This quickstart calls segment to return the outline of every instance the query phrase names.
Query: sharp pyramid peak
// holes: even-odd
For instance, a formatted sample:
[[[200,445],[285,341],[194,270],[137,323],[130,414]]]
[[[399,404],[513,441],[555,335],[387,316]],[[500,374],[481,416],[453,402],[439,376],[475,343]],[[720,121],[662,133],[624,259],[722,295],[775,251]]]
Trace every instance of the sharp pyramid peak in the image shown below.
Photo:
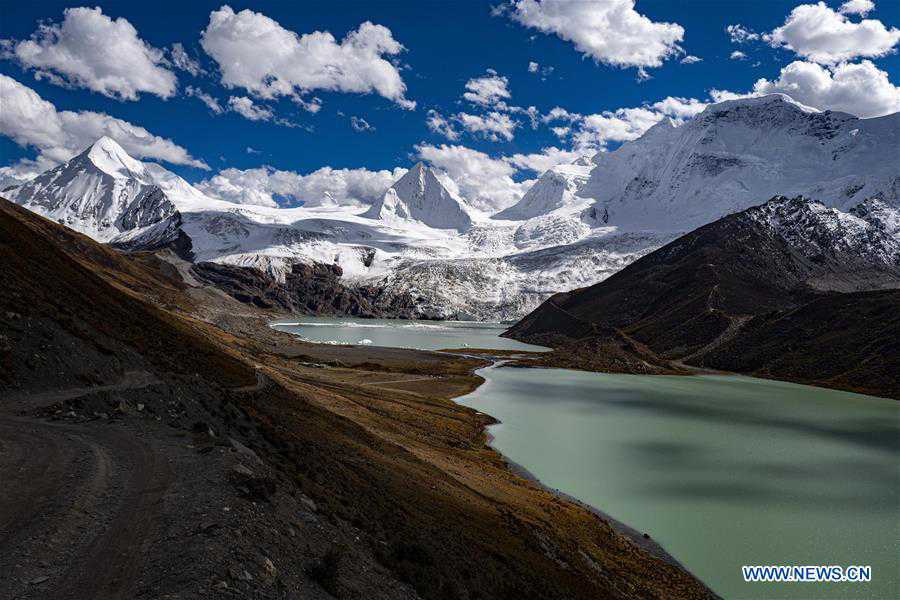
[[[98,168],[111,175],[115,175],[139,177],[143,175],[145,170],[143,164],[129,155],[120,144],[110,137],[104,135],[98,139],[80,155],[86,158]]]

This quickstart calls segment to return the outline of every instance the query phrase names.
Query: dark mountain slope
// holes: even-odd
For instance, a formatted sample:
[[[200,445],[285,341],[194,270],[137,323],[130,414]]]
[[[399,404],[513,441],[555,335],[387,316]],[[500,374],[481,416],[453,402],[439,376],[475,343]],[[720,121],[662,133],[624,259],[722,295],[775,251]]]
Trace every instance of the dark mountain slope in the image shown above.
[[[758,330],[757,343],[770,334],[769,346],[785,348],[796,342],[787,335],[779,338],[776,329],[764,335],[762,321],[752,319],[757,315],[783,314],[818,300],[826,303],[809,307],[806,329],[793,331],[792,335],[805,335],[807,345],[815,342],[815,316],[822,317],[829,298],[837,293],[900,288],[900,245],[876,224],[800,199],[777,198],[764,205],[729,216],[695,230],[639,260],[597,285],[563,294],[556,294],[504,334],[520,340],[563,348],[559,357],[574,354],[585,364],[584,339],[632,339],[660,358],[691,364],[713,366],[712,355],[723,366],[727,355],[737,371],[753,372],[764,368],[751,361],[742,362],[734,357],[751,341],[743,337],[745,331]],[[832,379],[834,369],[810,365],[796,377],[811,381]],[[870,321],[848,322],[844,334],[862,335],[878,331]],[[771,374],[789,378],[791,369],[786,364]],[[869,339],[850,337],[850,343],[866,349]],[[863,304],[870,302],[868,295],[853,295]],[[604,357],[596,357],[597,368],[603,369]],[[817,324],[823,330],[828,327],[827,317]],[[847,360],[863,360],[862,356],[851,353]],[[880,302],[891,295],[874,297]]]
[[[157,597],[374,598],[707,598],[713,595],[689,574],[615,532],[607,521],[513,474],[485,442],[486,417],[452,402],[445,387],[462,394],[476,382],[466,374],[481,363],[441,355],[389,350],[391,370],[381,369],[378,350],[325,348],[342,368],[310,363],[321,350],[260,326],[239,337],[190,316],[216,308],[201,304],[204,289],[186,286],[151,255],[123,255],[0,199],[0,429],[0,481],[13,483],[0,489],[0,563],[1,597]],[[250,309],[215,293],[232,321]],[[364,370],[347,368],[345,358],[366,352]],[[396,387],[406,377],[420,387],[413,393]]]
[[[738,335],[698,358],[694,363],[716,369],[750,373],[768,377],[808,382],[900,399],[900,290],[825,295],[797,308],[757,316],[745,324]]]

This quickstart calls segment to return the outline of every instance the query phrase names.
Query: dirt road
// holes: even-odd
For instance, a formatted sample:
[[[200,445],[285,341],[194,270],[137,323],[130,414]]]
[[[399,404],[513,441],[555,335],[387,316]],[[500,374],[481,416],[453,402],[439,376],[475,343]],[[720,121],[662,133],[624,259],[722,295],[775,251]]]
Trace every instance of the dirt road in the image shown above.
[[[143,551],[151,538],[159,534],[160,501],[172,481],[172,472],[167,463],[130,431],[115,427],[99,427],[87,424],[63,424],[4,415],[0,423],[0,478],[4,483],[0,488],[0,580],[5,581],[0,590],[0,598],[125,598],[141,567]]]

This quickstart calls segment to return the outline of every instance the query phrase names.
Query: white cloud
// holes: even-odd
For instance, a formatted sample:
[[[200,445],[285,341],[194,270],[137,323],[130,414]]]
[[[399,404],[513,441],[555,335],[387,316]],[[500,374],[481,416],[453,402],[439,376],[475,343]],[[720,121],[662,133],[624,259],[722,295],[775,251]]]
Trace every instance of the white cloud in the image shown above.
[[[443,145],[438,146],[421,144],[416,147],[418,157],[444,172],[454,184],[458,192],[469,204],[477,209],[492,213],[512,205],[517,202],[528,188],[532,181],[515,182],[512,178],[516,169],[505,160],[493,158],[482,152],[459,145]]]
[[[681,64],[693,64],[701,62],[703,59],[699,57],[692,55],[685,55],[680,61]]]
[[[99,138],[105,135],[115,140],[132,156],[209,169],[205,162],[192,157],[187,150],[168,139],[152,134],[144,128],[106,114],[89,111],[58,111],[52,103],[44,100],[30,88],[7,76],[0,73],[0,134],[7,136],[21,146],[35,148],[39,152],[36,161],[25,161],[34,169],[42,170],[65,161],[83,150]]]
[[[319,97],[314,97],[308,100],[301,97],[295,97],[291,99],[309,113],[316,114],[322,109],[322,101]]]
[[[670,96],[651,105],[653,109],[664,115],[677,119],[688,119],[700,113],[706,108],[707,104],[694,98],[672,97]]]
[[[554,126],[550,128],[554,135],[561,139],[565,138],[571,131],[571,127]]]
[[[184,93],[188,96],[197,98],[205,104],[214,114],[221,114],[225,111],[216,98],[198,88],[191,86],[187,86]]]
[[[371,171],[363,168],[355,169],[336,169],[324,167],[305,175],[290,171],[277,170],[268,166],[252,169],[242,170],[231,168],[222,171],[210,179],[199,183],[197,187],[211,196],[234,203],[278,206],[278,199],[289,204],[302,204],[309,206],[336,204],[348,206],[367,206],[382,196],[391,185],[405,173],[406,169]]]
[[[681,122],[696,115],[706,107],[706,103],[693,98],[668,97],[660,101],[639,107],[625,108],[579,117],[574,122],[577,127],[573,129],[572,138],[575,150],[583,155],[603,148],[610,142],[622,142],[634,140],[642,135],[651,127],[664,118],[670,118],[676,122]]]
[[[734,50],[730,55],[730,59],[733,60],[744,60],[748,57],[747,56],[744,52],[738,50]]]
[[[14,58],[25,68],[35,69],[37,79],[45,78],[56,84],[83,87],[113,98],[125,100],[137,100],[140,93],[150,93],[167,99],[176,93],[177,80],[174,74],[164,66],[166,62],[163,52],[142,40],[133,26],[125,18],[111,19],[98,8],[66,8],[62,24],[42,24],[29,40],[8,43],[7,58]]]
[[[889,81],[887,73],[878,69],[871,61],[865,60],[857,64],[844,63],[833,67],[825,67],[810,62],[796,61],[783,68],[777,80],[759,79],[753,87],[754,94],[781,93],[787,94],[800,103],[824,110],[833,110],[847,112],[864,118],[886,115],[900,110],[900,88]]]
[[[857,14],[864,17],[870,12],[875,9],[875,3],[871,0],[849,0],[841,5],[838,11],[843,14]]]
[[[171,62],[178,68],[187,72],[196,77],[204,72],[199,62],[190,56],[182,44],[177,42],[171,45],[169,52]]]
[[[230,96],[228,100],[229,109],[252,121],[267,121],[272,119],[273,115],[272,110],[262,105],[255,104],[252,99],[245,97]]]
[[[532,61],[528,62],[528,72],[534,74],[539,74],[543,81],[548,76],[554,71],[554,67],[550,66],[546,66],[541,67],[539,63]]]
[[[759,40],[761,36],[757,33],[747,28],[740,24],[731,24],[726,27],[726,30],[732,43],[742,44],[747,42]]]
[[[582,156],[578,151],[564,150],[554,147],[548,147],[542,149],[540,153],[522,154],[516,154],[504,158],[505,161],[519,169],[526,169],[541,174],[553,167],[560,164],[570,164]]]
[[[822,2],[815,4],[803,4],[794,8],[783,25],[777,28],[764,38],[772,47],[784,47],[813,62],[824,64],[833,64],[861,57],[881,57],[891,52],[894,46],[900,42],[900,28],[886,28],[881,21],[870,19],[853,22],[844,14],[835,11]]]
[[[519,123],[511,119],[508,115],[494,111],[492,111],[482,116],[459,112],[456,119],[464,129],[474,134],[479,134],[488,139],[494,141],[501,141],[499,140],[511,141],[514,137],[514,131]]]
[[[261,151],[250,146],[247,146],[245,150],[247,154],[261,154]]]
[[[635,10],[635,0],[598,0],[590,1],[550,0],[514,0],[496,12],[507,14],[519,23],[574,43],[578,50],[600,62],[620,67],[659,67],[664,60],[681,52],[678,42],[683,40],[684,28],[675,23],[655,22]]]
[[[300,35],[284,28],[277,22],[262,14],[246,9],[236,13],[226,5],[210,13],[210,20],[201,37],[202,48],[219,64],[223,84],[229,88],[241,87],[258,96],[271,99],[280,96],[294,96],[316,89],[354,93],[377,93],[407,109],[414,109],[415,103],[405,98],[406,87],[397,68],[385,58],[399,54],[405,48],[393,38],[389,28],[366,21],[339,43],[331,33],[318,31]]]
[[[547,123],[554,121],[560,120],[572,122],[581,119],[582,115],[570,112],[562,107],[557,106],[553,108],[541,118],[542,122]]]
[[[375,132],[375,127],[371,126],[366,120],[360,117],[351,116],[351,126],[355,131],[360,132]]]
[[[465,85],[466,92],[463,93],[463,98],[474,104],[484,107],[490,107],[511,97],[508,87],[508,78],[503,76],[498,75],[496,71],[488,68],[487,75],[480,77],[470,79]]]
[[[430,109],[427,115],[426,124],[429,130],[443,136],[449,140],[454,141],[458,140],[460,136],[459,132],[455,128],[452,122],[436,110]]]

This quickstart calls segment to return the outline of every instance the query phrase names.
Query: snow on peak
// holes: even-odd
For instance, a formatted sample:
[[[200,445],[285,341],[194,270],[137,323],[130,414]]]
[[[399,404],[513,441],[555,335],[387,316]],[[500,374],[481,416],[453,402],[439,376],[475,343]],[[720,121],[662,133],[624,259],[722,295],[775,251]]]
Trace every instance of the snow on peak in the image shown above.
[[[139,179],[144,177],[144,167],[141,162],[133,158],[114,140],[107,136],[102,136],[83,152],[83,156],[97,168],[106,173],[115,177],[134,177]]]
[[[751,96],[726,100],[721,101],[707,106],[701,114],[709,114],[731,110],[738,107],[756,108],[766,110],[770,110],[779,106],[795,108],[804,113],[818,113],[823,112],[818,109],[805,105],[782,93],[773,93],[759,96]]]
[[[544,173],[516,204],[494,215],[492,219],[503,220],[526,220],[545,215],[566,207],[577,207],[579,210],[585,208],[585,199],[577,197],[577,193],[588,180],[593,164],[589,159],[585,161],[579,159],[572,163],[556,165]]]
[[[433,171],[420,161],[390,187],[380,200],[374,203],[364,216],[369,218],[390,221],[404,220],[409,221],[417,221],[435,229],[454,229],[461,232],[470,229],[472,222],[471,217],[463,207],[461,200],[453,194],[442,184]]]
[[[890,266],[900,266],[900,242],[887,232],[877,220],[865,218],[868,213],[860,215],[838,210],[801,196],[790,198],[779,196],[762,205],[750,209],[745,213],[753,220],[790,242],[792,246],[812,258],[822,254],[831,255],[844,255]],[[876,205],[876,210],[887,211],[886,205]]]
[[[577,195],[597,200],[594,214],[605,216],[602,225],[617,226],[620,230],[684,232],[759,204],[776,195],[804,195],[845,211],[866,197],[881,196],[888,205],[899,206],[900,173],[895,162],[884,157],[900,155],[900,120],[888,118],[860,119],[846,113],[817,111],[799,104],[782,94],[728,100],[708,106],[704,111],[677,128],[660,122],[638,139],[610,152],[597,154],[590,179]]]

